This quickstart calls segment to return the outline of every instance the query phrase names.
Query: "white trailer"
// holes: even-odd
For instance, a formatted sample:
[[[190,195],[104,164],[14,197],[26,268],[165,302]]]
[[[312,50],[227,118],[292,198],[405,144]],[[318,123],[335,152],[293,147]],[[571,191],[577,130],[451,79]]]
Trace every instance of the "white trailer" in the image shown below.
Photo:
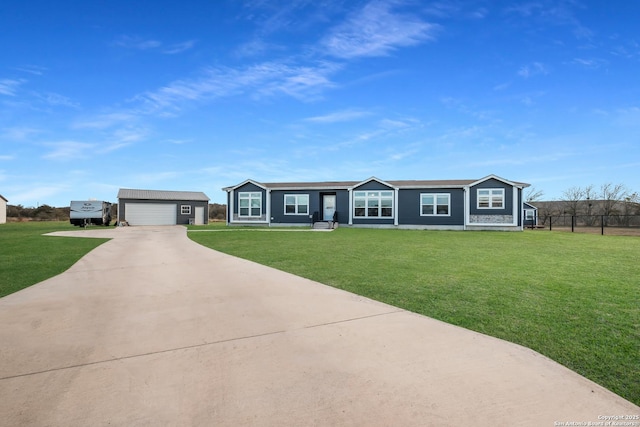
[[[102,201],[71,201],[70,206],[70,223],[76,226],[86,226],[90,224],[103,225],[108,226],[111,221],[111,203]]]

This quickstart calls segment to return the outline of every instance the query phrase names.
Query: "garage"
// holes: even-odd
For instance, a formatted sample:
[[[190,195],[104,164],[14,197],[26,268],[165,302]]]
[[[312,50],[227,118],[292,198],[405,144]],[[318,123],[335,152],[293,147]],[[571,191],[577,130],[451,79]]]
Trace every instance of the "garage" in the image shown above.
[[[187,224],[202,225],[208,223],[209,207],[209,198],[204,192],[125,189],[120,189],[118,193],[118,223],[134,226],[161,225],[176,225]]]
[[[177,225],[177,206],[174,204],[160,204],[150,203],[146,204],[138,203],[125,203],[125,214],[129,225]]]

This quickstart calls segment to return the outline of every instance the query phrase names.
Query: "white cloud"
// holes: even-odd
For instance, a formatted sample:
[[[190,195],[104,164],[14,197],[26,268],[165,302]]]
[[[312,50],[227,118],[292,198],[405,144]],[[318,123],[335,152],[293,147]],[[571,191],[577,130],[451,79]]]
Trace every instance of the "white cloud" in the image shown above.
[[[45,146],[53,147],[52,151],[42,156],[43,159],[59,160],[63,161],[68,160],[88,157],[93,153],[96,147],[96,144],[86,143],[74,141],[62,141],[58,142],[44,143]]]
[[[0,79],[0,95],[15,96],[19,86],[23,84],[27,80],[21,79]]]
[[[538,75],[545,75],[549,74],[549,72],[544,64],[537,62],[532,63],[521,67],[517,74],[522,77],[526,79]]]
[[[175,43],[168,46],[163,50],[163,53],[168,54],[177,54],[192,49],[195,45],[196,41],[194,40],[190,40],[183,42],[179,43]]]
[[[162,46],[162,43],[159,41],[151,39],[144,39],[138,36],[131,36],[123,35],[115,41],[114,40],[113,45],[129,49],[145,50],[158,48]]]
[[[322,40],[321,44],[329,55],[341,58],[347,58],[385,56],[399,47],[412,46],[434,38],[434,34],[438,29],[437,25],[425,22],[415,15],[395,13],[390,2],[378,1],[372,1],[346,21],[333,29],[328,36]]]
[[[321,123],[331,123],[351,121],[370,115],[371,113],[365,111],[351,110],[345,110],[327,114],[328,115],[310,117],[303,120],[308,122]]]
[[[178,80],[153,92],[147,92],[136,97],[135,100],[141,101],[146,107],[145,113],[156,113],[166,110],[180,110],[183,104],[187,102],[194,102],[243,94],[248,94],[258,98],[263,97],[268,97],[284,94],[298,99],[305,100],[315,98],[323,90],[334,86],[328,77],[341,67],[337,64],[326,62],[319,63],[312,65],[290,65],[279,62],[266,62],[243,69],[236,69],[224,67],[207,69],[199,78]]]

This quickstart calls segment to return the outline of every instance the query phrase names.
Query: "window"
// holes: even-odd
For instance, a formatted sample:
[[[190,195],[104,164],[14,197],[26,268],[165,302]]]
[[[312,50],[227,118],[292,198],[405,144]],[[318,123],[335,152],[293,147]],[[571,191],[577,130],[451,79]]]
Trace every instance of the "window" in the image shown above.
[[[308,214],[309,210],[309,195],[305,194],[299,194],[295,195],[284,195],[285,211],[285,215],[304,215]]]
[[[504,207],[504,189],[477,189],[477,207],[487,209],[496,209]]]
[[[534,220],[535,216],[535,210],[529,209],[525,209],[525,220],[531,221]]]
[[[238,194],[239,206],[239,216],[244,217],[257,216],[261,216],[262,212],[262,192],[242,192]]]
[[[389,218],[393,217],[393,191],[354,191],[354,217],[375,218]]]
[[[189,205],[181,205],[181,214],[184,215],[190,215],[191,213],[191,206]]]
[[[421,199],[421,216],[439,215],[446,216],[450,215],[450,194],[427,194],[425,193],[420,195]]]

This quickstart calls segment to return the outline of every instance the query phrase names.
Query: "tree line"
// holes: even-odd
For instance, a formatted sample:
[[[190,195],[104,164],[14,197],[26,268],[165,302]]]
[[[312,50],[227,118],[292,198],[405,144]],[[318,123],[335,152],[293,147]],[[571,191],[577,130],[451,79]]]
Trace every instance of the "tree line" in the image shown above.
[[[632,192],[623,184],[604,183],[598,187],[591,185],[583,187],[575,186],[564,191],[559,200],[551,201],[542,201],[543,192],[531,187],[524,199],[538,209],[538,218],[544,223],[551,216],[579,216],[592,217],[596,216],[615,217],[623,217],[640,216],[640,195],[636,192]]]
[[[70,218],[70,207],[54,207],[44,204],[37,207],[25,207],[22,205],[7,205],[7,217],[15,221],[68,221]],[[222,204],[214,203],[209,205],[209,220],[226,220],[226,205]],[[112,204],[112,218],[117,218],[117,204]]]

